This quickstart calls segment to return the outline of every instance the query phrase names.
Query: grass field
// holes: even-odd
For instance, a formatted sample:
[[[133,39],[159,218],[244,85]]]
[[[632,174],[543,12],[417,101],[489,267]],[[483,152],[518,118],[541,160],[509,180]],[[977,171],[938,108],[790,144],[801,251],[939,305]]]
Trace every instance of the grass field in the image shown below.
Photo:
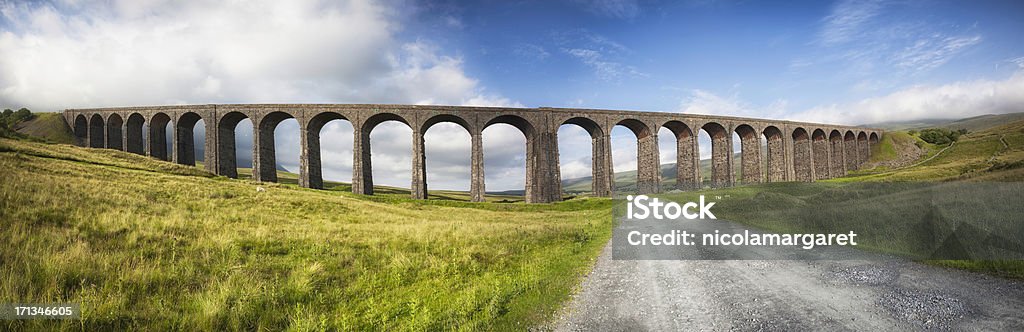
[[[211,175],[196,167],[187,167],[122,152],[0,138],[0,166],[5,172],[0,183],[0,273],[0,303],[37,302],[81,302],[84,314],[79,321],[2,321],[0,328],[57,328],[158,330],[291,329],[439,330],[522,329],[543,324],[563,304],[611,235],[611,200],[579,197],[555,204],[518,204],[522,196],[488,195],[486,203],[469,203],[466,192],[430,191],[430,200],[411,200],[407,189],[378,187],[374,196],[352,195],[346,183],[326,183],[327,191],[298,188],[295,175],[281,171],[278,185],[249,182],[250,169],[238,169],[243,178],[236,180]],[[812,183],[775,183],[662,195],[677,201],[687,201],[700,194],[723,197],[715,212],[720,217],[775,231],[849,228],[850,223],[885,239],[864,245],[867,249],[916,256],[937,248],[916,246],[920,238],[900,238],[926,227],[938,238],[963,224],[983,235],[1001,235],[1019,245],[1019,211],[998,199],[1015,199],[1013,188],[1006,195],[961,185],[973,182],[1018,182],[1024,179],[1024,121],[970,134],[949,149],[927,146],[931,160],[909,168],[863,170],[842,178]],[[933,260],[929,263],[1024,279],[1021,261]],[[894,145],[918,140],[909,134],[892,132],[875,149],[874,161],[893,157]],[[957,189],[936,192],[936,187],[899,187],[908,181],[958,185]],[[968,210],[949,202],[982,204],[983,210]],[[973,223],[963,217],[991,213]],[[836,215],[861,217],[856,220],[836,219]]]
[[[472,199],[468,191],[444,190],[428,190],[427,200],[435,200],[458,201],[468,202]],[[383,195],[383,197],[400,196],[407,197],[411,196],[411,191],[406,188],[402,188],[386,186],[374,186],[375,197]],[[523,202],[525,198],[521,195],[513,195],[488,193],[484,196],[485,202],[506,203],[510,203]],[[351,184],[347,183],[331,181],[324,181],[324,190],[351,193]],[[298,186],[298,174],[277,170],[278,183]],[[247,180],[252,178],[252,168],[237,168],[239,179]],[[565,195],[565,199],[575,198],[577,196]],[[203,168],[201,163],[196,167]],[[367,198],[371,200],[378,200],[374,198]]]
[[[1024,212],[1024,182],[1024,121],[1019,121],[963,136],[957,143],[945,150],[940,147],[927,147],[932,150],[925,158],[935,157],[916,166],[893,170],[881,169],[859,171],[845,177],[810,183],[773,183],[661,195],[675,201],[693,201],[700,194],[721,198],[715,209],[718,217],[777,232],[840,232],[855,230],[867,239],[862,248],[910,257],[932,264],[959,268],[1013,278],[1024,279],[1024,262],[1018,260],[950,259],[933,259],[961,255],[986,258],[986,250],[1011,250],[1024,253],[1024,226],[1020,219]],[[977,248],[956,248],[956,244],[942,241],[949,239],[970,244],[986,244]],[[897,132],[888,139],[905,142],[916,138],[901,132]],[[873,158],[884,158],[884,140]]]
[[[1024,225],[1020,221],[1024,208],[1017,203],[1024,200],[1024,185],[1017,183],[984,183],[962,182],[933,183],[913,182],[877,182],[855,183],[819,182],[811,183],[787,182],[659,195],[673,201],[696,201],[698,195],[705,195],[715,201],[714,212],[718,218],[734,221],[777,233],[844,233],[852,231],[860,236],[858,248],[905,257],[934,264],[954,267],[1006,277],[1024,279],[1024,261],[1005,259],[1010,255],[1024,253]]]
[[[17,320],[0,322],[0,329],[47,328],[81,328],[85,330],[287,330],[331,329],[384,330],[438,330],[523,329],[545,322],[570,294],[610,236],[610,201],[584,198],[553,204],[472,203],[452,200],[412,200],[402,193],[356,196],[340,190],[322,191],[304,189],[290,184],[263,184],[212,176],[200,170],[115,151],[0,139],[0,166],[5,172],[0,183],[0,270],[0,303],[38,302],[43,303],[73,302],[82,304],[83,319],[75,321]]]

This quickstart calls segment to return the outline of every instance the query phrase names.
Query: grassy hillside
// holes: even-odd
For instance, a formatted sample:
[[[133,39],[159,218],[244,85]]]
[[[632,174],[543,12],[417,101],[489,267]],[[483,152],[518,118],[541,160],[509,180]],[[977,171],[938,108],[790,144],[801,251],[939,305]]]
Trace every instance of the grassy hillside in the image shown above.
[[[716,202],[714,213],[718,217],[778,233],[844,233],[852,231],[858,234],[859,249],[898,255],[936,265],[947,266],[1012,278],[1024,279],[1024,261],[1004,259],[1024,254],[1024,225],[1020,221],[1022,211],[1019,202],[1024,200],[1024,188],[1018,183],[994,182],[979,183],[959,182],[818,182],[810,183],[786,182],[658,195],[676,202],[696,201],[698,195],[706,195]]]
[[[993,114],[979,116],[941,123],[931,126],[926,126],[916,127],[912,129],[922,129],[932,127],[944,128],[953,130],[966,129],[973,132],[985,130],[997,127],[1009,123],[1024,121],[1024,112],[1019,113],[1015,113],[992,115]]]
[[[903,131],[911,129],[926,128],[934,127],[952,121],[948,119],[922,119],[918,120],[908,121],[884,122],[874,123],[863,125],[863,127],[878,128],[888,131]]]
[[[924,160],[915,166],[896,170],[876,169],[856,172],[851,176],[830,180],[840,182],[879,181],[943,181],[960,180],[983,181],[1024,181],[1024,127],[1024,121],[1017,121],[963,136],[954,145],[947,147],[932,147],[930,153],[924,156]]]
[[[877,162],[893,160],[899,158],[898,147],[902,145],[914,145],[916,138],[904,132],[889,132],[883,134],[879,141],[879,143],[872,146],[871,156],[868,162]]]
[[[1023,212],[1019,203],[1024,200],[1024,188],[1020,183],[1024,178],[1024,121],[1019,121],[962,136],[956,144],[947,148],[934,148],[924,158],[931,158],[907,168],[866,170],[846,177],[810,183],[774,183],[661,195],[675,201],[695,200],[697,195],[707,195],[717,198],[716,213],[718,217],[778,232],[831,232],[855,230],[866,239],[863,248],[916,258],[932,264],[954,267],[1014,278],[1024,278],[1024,262],[1012,260],[959,259],[955,260],[941,259],[955,256],[985,257],[983,250],[1024,252],[1024,225],[1019,220]],[[904,133],[891,136],[890,141],[917,139]]]
[[[16,124],[13,129],[20,133],[34,137],[43,139],[50,142],[68,144],[75,144],[77,139],[73,134],[60,113],[33,113],[33,119]]]
[[[1024,120],[1024,112],[1000,114],[990,114],[961,119],[952,120],[948,119],[925,119],[912,121],[875,123],[867,125],[864,127],[881,128],[890,131],[898,131],[917,130],[927,128],[945,128],[954,130],[961,129],[966,129],[970,131],[977,131],[989,129],[1004,124]]]
[[[546,320],[570,294],[610,236],[610,201],[595,199],[577,199],[555,204],[472,203],[446,200],[415,201],[402,194],[358,196],[341,191],[308,190],[289,184],[262,184],[213,176],[200,170],[115,151],[0,139],[0,167],[5,173],[0,185],[0,276],[0,303],[81,303],[84,312],[81,321],[16,320],[0,322],[0,329],[81,328],[88,330],[306,330],[315,329],[366,330],[438,330],[523,329]]]

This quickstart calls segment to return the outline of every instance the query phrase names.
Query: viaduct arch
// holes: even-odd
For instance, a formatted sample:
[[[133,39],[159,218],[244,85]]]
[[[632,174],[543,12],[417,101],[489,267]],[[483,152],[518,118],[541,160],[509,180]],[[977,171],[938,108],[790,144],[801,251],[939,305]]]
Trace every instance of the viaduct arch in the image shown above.
[[[482,201],[485,193],[482,130],[493,124],[508,124],[518,129],[526,138],[526,202],[554,202],[562,198],[557,132],[565,124],[580,126],[592,139],[592,191],[595,196],[611,196],[615,191],[612,162],[610,131],[613,126],[622,125],[636,134],[638,151],[637,190],[640,194],[662,192],[657,130],[663,127],[669,129],[676,141],[677,160],[675,189],[695,189],[703,186],[699,165],[700,147],[696,139],[698,131],[704,130],[712,139],[711,187],[731,186],[740,181],[747,183],[791,181],[810,181],[841,176],[868,160],[871,145],[877,143],[883,131],[878,129],[776,120],[689,114],[587,109],[478,107],[367,104],[221,104],[80,109],[65,109],[64,116],[84,146],[122,150],[187,165],[195,165],[193,129],[200,120],[206,126],[204,165],[218,175],[237,177],[235,149],[235,127],[247,118],[253,122],[253,180],[276,183],[274,131],[281,121],[294,118],[299,122],[301,148],[299,185],[309,188],[323,188],[320,148],[320,132],[326,123],[338,119],[349,121],[354,129],[352,191],[358,194],[373,194],[370,133],[379,123],[398,120],[412,128],[412,197],[425,200],[427,192],[424,134],[433,124],[451,121],[468,131],[471,138],[471,196],[473,201]],[[740,176],[733,172],[733,132],[740,137]],[[172,128],[171,141],[167,141],[167,127]],[[768,143],[762,147],[761,137]]]

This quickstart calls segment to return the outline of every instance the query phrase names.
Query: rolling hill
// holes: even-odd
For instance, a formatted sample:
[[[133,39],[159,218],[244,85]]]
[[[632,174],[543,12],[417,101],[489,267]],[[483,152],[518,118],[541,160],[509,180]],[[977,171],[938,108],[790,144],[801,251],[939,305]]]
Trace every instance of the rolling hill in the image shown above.
[[[0,186],[0,240],[0,303],[80,303],[83,310],[81,320],[2,320],[0,330],[42,330],[65,329],[106,330],[383,330],[524,329],[544,323],[561,307],[611,236],[610,201],[591,197],[550,204],[471,203],[448,199],[411,200],[406,193],[392,193],[381,187],[377,196],[360,196],[341,190],[309,190],[287,183],[258,183],[215,176],[195,167],[188,167],[118,151],[0,138],[0,167],[5,171]]]
[[[19,133],[51,142],[55,143],[70,144],[75,144],[78,140],[73,134],[60,113],[33,113],[33,117],[29,120],[14,125],[13,129]]]
[[[961,129],[966,129],[970,131],[978,131],[994,127],[1002,124],[1024,120],[1024,112],[1016,112],[1018,113],[996,114],[990,114],[960,119],[929,119],[901,122],[885,122],[862,125],[866,127],[881,128],[888,130],[918,130],[926,128],[945,128],[954,130]]]
[[[584,193],[592,191],[592,177],[588,177],[574,178],[562,180],[562,188],[564,192],[572,194],[580,193]],[[630,170],[615,173],[614,181],[616,190],[628,191],[636,189],[636,170]],[[677,172],[675,163],[667,163],[660,166],[661,175],[663,188],[671,188],[674,186]],[[711,163],[710,159],[705,159],[700,161],[700,173],[705,182],[710,181],[711,167]],[[738,165],[741,159],[740,154],[737,153],[733,155],[735,165]],[[740,173],[738,167],[736,173],[739,178]]]

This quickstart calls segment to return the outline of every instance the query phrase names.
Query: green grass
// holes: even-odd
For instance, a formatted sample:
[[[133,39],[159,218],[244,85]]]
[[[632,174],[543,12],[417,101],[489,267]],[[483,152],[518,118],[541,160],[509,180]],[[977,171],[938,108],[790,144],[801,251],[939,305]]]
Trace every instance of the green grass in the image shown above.
[[[870,161],[875,162],[894,160],[898,158],[896,147],[899,144],[908,144],[906,143],[915,139],[905,132],[885,132],[879,140],[879,143],[872,145]]]
[[[468,203],[471,199],[470,193],[465,191],[447,190],[428,190],[428,200],[463,201]],[[411,189],[386,186],[382,186],[374,185],[374,196],[392,196],[394,195],[407,197],[411,196]],[[524,197],[520,195],[513,195],[488,193],[484,198],[485,202],[508,203],[524,202]],[[279,170],[277,171],[278,183],[298,186],[298,174]],[[332,181],[324,181],[324,190],[344,192],[351,192],[351,184],[342,182]],[[237,172],[239,179],[247,180],[252,178],[252,168],[238,168]],[[577,197],[572,195],[566,195],[562,197],[566,199],[571,199]],[[197,167],[202,169],[203,165],[198,162]]]
[[[204,330],[249,329],[435,330],[524,329],[544,323],[563,304],[611,235],[610,200],[581,197],[554,204],[494,203],[522,200],[519,196],[488,195],[489,203],[470,203],[463,192],[431,191],[429,200],[411,200],[406,189],[376,187],[377,196],[351,195],[347,183],[327,183],[328,190],[310,190],[297,187],[294,174],[279,172],[282,184],[258,183],[215,176],[201,170],[116,151],[0,139],[0,168],[6,171],[0,185],[0,302],[81,302],[84,316],[78,321],[0,321],[5,329],[81,328],[87,330]],[[877,235],[912,233],[913,220],[963,221],[963,209],[935,207],[924,189],[871,190],[871,183],[913,181],[1019,181],[1024,179],[1024,123],[1012,123],[991,131],[972,133],[930,162],[901,170],[870,170],[839,179],[809,183],[774,183],[664,195],[681,202],[699,194],[723,196],[715,211],[719,217],[778,231],[858,225]],[[1018,278],[1023,275],[1021,261],[925,260],[929,263]],[[866,249],[907,254],[922,250],[908,241],[881,237]],[[990,234],[1014,234],[1019,212],[988,224],[975,224]],[[861,220],[838,220],[819,207],[836,205],[842,215],[865,215]],[[984,203],[985,196],[964,191],[955,201]],[[944,218],[923,218],[922,211],[935,211]],[[243,177],[252,170],[239,169]]]
[[[1024,157],[1024,121],[1020,121],[963,136],[954,145],[948,148],[926,145],[929,152],[922,159],[927,161],[915,166],[897,170],[875,169],[851,172],[849,176],[828,180],[828,182],[895,181],[1024,181],[1024,169],[1020,162]],[[1001,138],[1007,142],[1007,146],[1002,145]],[[893,135],[907,135],[904,133],[894,133]]]
[[[545,323],[563,303],[611,236],[610,202],[606,199],[579,198],[556,204],[506,204],[437,200],[417,201],[400,192],[360,197],[341,190],[308,190],[289,184],[257,183],[214,176],[200,170],[115,151],[0,139],[0,167],[5,173],[0,185],[0,303],[38,302],[43,303],[73,302],[82,304],[83,318],[72,321],[21,320],[0,322],[0,329],[161,330],[299,330],[322,329],[355,330],[519,330]]]
[[[854,231],[860,238],[858,248],[906,257],[932,264],[959,268],[1006,277],[1024,279],[1024,261],[990,259],[1005,257],[1006,252],[1024,253],[1024,224],[1020,224],[1021,208],[1018,203],[1024,200],[1024,191],[1019,183],[976,183],[958,182],[867,182],[853,183],[827,182],[801,183],[794,182],[765,184],[659,195],[673,201],[696,201],[698,195],[704,195],[715,201],[714,212],[718,218],[730,220],[774,232],[787,233],[843,233]]]
[[[1023,252],[1024,226],[1020,222],[1022,197],[1019,182],[1024,179],[1024,121],[1019,121],[964,136],[948,149],[925,145],[929,152],[923,159],[935,157],[918,165],[897,170],[880,169],[857,171],[845,177],[809,183],[772,183],[662,195],[674,201],[692,201],[701,194],[719,198],[715,210],[718,217],[777,232],[831,232],[855,230],[866,237],[864,249],[907,256],[932,264],[1020,279],[1024,279],[1024,262],[1013,260],[946,260],[933,258],[952,257],[940,241],[955,232],[959,240],[984,246],[1002,243]],[[873,160],[883,160],[890,144],[911,144],[919,139],[903,132],[887,133],[874,151]],[[991,257],[968,247],[967,252],[975,257]]]
[[[45,140],[49,142],[67,144],[75,144],[77,140],[65,123],[62,113],[56,113],[44,112],[42,113],[33,113],[33,118],[27,121],[15,125],[15,129],[20,133]]]

